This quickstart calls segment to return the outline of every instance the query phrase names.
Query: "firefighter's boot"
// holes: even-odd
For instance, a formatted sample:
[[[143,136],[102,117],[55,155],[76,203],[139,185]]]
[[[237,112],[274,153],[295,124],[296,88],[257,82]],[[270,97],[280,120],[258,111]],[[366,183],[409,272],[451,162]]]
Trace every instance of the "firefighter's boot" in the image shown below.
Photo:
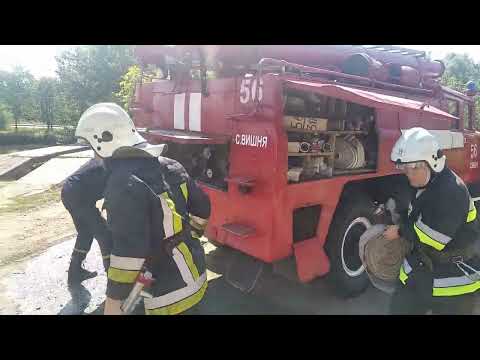
[[[84,269],[83,265],[83,261],[85,258],[86,254],[80,253],[74,251],[72,254],[71,260],[68,272],[68,285],[78,285],[83,281],[90,278],[97,276],[97,272],[92,272]]]

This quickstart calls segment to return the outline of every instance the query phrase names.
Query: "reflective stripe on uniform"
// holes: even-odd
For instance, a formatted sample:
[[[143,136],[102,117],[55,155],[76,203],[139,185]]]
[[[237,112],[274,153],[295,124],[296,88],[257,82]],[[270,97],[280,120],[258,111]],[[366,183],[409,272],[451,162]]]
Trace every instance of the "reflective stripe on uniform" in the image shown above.
[[[186,201],[188,201],[188,190],[187,185],[186,183],[182,183],[180,186],[182,193]]]
[[[476,219],[477,215],[477,211],[473,201],[474,200],[470,199],[470,204],[466,222],[468,223]]]
[[[407,260],[408,259],[404,259],[403,263],[400,268],[400,272],[399,277],[400,281],[405,285],[408,278],[408,274],[412,271],[412,269],[410,265]]]
[[[146,313],[150,315],[174,315],[187,310],[200,301],[203,297],[208,285],[206,273],[203,273],[195,282],[183,288],[174,291],[168,294],[152,298],[145,298],[144,301]]]
[[[177,247],[177,249],[181,252],[192,275],[194,280],[196,281],[199,277],[200,276],[197,268],[193,260],[193,257],[189,249],[184,242],[181,242]]]
[[[408,274],[412,271],[412,268],[409,263],[407,259],[404,259],[403,264],[404,269],[407,275]]]
[[[142,267],[145,260],[144,258],[123,257],[114,255],[112,254],[110,257],[110,266],[108,270],[108,279],[116,282],[123,283],[134,283]]]
[[[183,280],[187,285],[189,285],[195,282],[192,272],[191,272],[186,259],[182,252],[181,252],[177,247],[172,249],[173,258],[179,270]]]
[[[457,267],[466,274],[462,276],[434,279],[433,284],[433,296],[455,296],[470,293],[480,289],[480,283],[479,279],[480,273],[467,264],[460,262],[462,263],[457,263]],[[459,264],[463,264],[463,266],[470,269],[473,273],[471,274],[467,273]]]
[[[456,296],[470,293],[474,292],[480,288],[480,281],[472,282],[474,281],[468,280],[471,282],[466,284],[460,285],[466,280],[462,279],[467,277],[460,277],[458,278],[448,278],[451,279],[458,279],[459,285],[455,286],[440,287],[436,287],[435,284],[438,284],[438,279],[434,280],[433,296]],[[445,278],[440,280],[446,280]]]
[[[129,284],[134,283],[140,271],[138,270],[124,270],[115,268],[111,266],[110,266],[108,270],[108,279],[116,282],[121,283]]]
[[[462,276],[458,277],[453,277],[437,279],[434,279],[434,284],[432,285],[436,288],[444,288],[448,287],[465,285],[472,284],[473,282],[469,277],[465,276]]]
[[[173,218],[173,214],[166,201],[162,196],[159,196],[160,199],[163,212],[163,224],[165,236],[165,238],[168,238],[174,235]]]
[[[400,281],[405,285],[406,283],[407,278],[408,280],[408,275],[406,274],[404,270],[403,265],[400,268],[400,272],[399,277]]]
[[[160,194],[159,198],[160,198],[164,215],[164,224],[165,234],[166,238],[170,237],[182,231],[182,219],[180,215],[176,211],[175,204],[166,191],[165,193]]]
[[[112,254],[110,258],[111,261],[110,264],[112,267],[123,270],[141,270],[142,267],[145,260],[144,258],[123,257],[114,255]]]
[[[415,221],[414,228],[416,233],[419,238],[420,242],[430,246],[440,251],[452,240],[452,238],[435,230],[431,228],[427,225],[422,222],[422,218],[421,214],[416,222]]]

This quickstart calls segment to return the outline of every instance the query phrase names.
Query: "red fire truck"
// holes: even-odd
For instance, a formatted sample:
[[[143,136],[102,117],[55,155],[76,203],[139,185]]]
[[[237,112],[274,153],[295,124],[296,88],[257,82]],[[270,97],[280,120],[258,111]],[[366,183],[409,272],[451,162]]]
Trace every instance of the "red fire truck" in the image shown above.
[[[304,284],[324,275],[341,295],[348,296],[361,293],[369,282],[359,257],[358,242],[362,233],[375,222],[382,206],[390,196],[407,207],[408,184],[390,162],[391,148],[403,130],[416,126],[427,128],[436,136],[448,159],[448,165],[468,183],[473,196],[477,196],[480,173],[478,169],[478,147],[480,135],[475,128],[474,89],[464,94],[442,86],[439,81],[445,69],[442,62],[429,60],[423,52],[392,46],[311,46],[137,46],[135,52],[144,72],[130,109],[136,125],[150,142],[169,144],[167,156],[179,160],[208,194],[212,203],[212,214],[205,234],[214,244],[228,246],[264,264],[272,264],[281,270],[291,263],[296,279]]]

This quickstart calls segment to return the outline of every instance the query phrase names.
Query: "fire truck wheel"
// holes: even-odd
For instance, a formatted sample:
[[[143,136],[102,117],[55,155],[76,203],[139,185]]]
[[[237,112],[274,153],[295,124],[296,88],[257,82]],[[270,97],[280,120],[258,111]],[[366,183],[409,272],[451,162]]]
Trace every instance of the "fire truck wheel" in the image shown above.
[[[369,280],[359,256],[359,243],[360,237],[370,226],[374,224],[374,214],[375,208],[371,199],[365,195],[358,195],[341,205],[336,214],[332,223],[331,230],[326,243],[326,251],[330,261],[330,272],[326,278],[340,297],[352,297],[360,294],[369,286]]]

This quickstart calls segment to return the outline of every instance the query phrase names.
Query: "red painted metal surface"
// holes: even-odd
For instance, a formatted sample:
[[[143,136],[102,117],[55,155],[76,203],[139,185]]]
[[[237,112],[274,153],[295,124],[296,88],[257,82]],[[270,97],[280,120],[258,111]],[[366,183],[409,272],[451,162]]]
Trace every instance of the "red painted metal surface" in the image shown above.
[[[433,106],[425,106],[424,103],[414,100],[408,99],[351,88],[344,86],[301,81],[285,80],[286,87],[297,88],[295,89],[313,92],[334,97],[379,109],[402,111],[414,111],[420,113],[424,112],[430,115],[437,115],[449,122],[456,117]]]
[[[149,84],[138,90],[134,113],[135,125],[149,129],[142,133],[151,142],[173,142],[183,144],[229,144],[229,158],[228,191],[222,190],[200,183],[211,199],[213,209],[206,233],[208,237],[266,262],[273,262],[294,255],[297,261],[297,272],[300,280],[306,282],[329,272],[329,263],[324,247],[333,217],[345,185],[349,182],[395,174],[396,170],[390,160],[390,152],[402,129],[414,126],[422,126],[428,129],[450,130],[456,118],[438,108],[442,98],[435,98],[431,91],[394,86],[387,90],[369,87],[363,83],[346,84],[324,79],[303,78],[289,74],[265,73],[258,78],[251,76],[239,76],[207,80],[206,86],[209,96],[202,95],[200,80],[176,81],[163,80]],[[283,124],[283,93],[286,88],[308,91],[342,99],[371,107],[375,110],[378,151],[377,168],[375,172],[353,175],[346,175],[288,185],[287,177],[288,165],[287,137]],[[268,46],[264,48],[255,47],[244,52],[239,51],[239,47],[209,47],[206,55],[217,54],[221,59],[235,63],[254,62],[265,55],[308,65],[333,62],[359,51],[350,47],[324,47],[321,53],[314,47]],[[321,205],[320,217],[315,237],[297,243],[293,242],[293,213],[298,207]],[[472,150],[464,148],[451,150],[449,164],[467,181],[479,181],[479,171],[466,165],[472,162]],[[398,54],[382,55],[390,62],[403,59],[403,64],[420,69],[421,73],[441,71],[436,64],[410,56],[402,56]],[[164,54],[163,49],[142,47],[136,51],[146,61],[154,61]],[[465,133],[466,142],[471,146],[480,143],[478,132]],[[168,50],[172,57],[187,50],[194,51],[194,46],[185,46]]]

